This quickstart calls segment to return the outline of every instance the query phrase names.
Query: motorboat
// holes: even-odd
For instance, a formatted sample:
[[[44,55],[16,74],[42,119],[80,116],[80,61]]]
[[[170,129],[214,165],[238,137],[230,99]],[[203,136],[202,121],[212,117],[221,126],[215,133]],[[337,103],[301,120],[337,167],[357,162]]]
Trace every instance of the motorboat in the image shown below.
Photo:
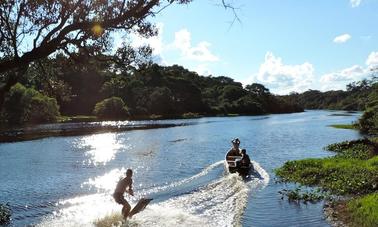
[[[227,155],[226,153],[225,161],[226,165],[226,169],[231,173],[238,173],[244,178],[246,178],[250,173],[254,171],[254,168],[252,163],[251,162],[248,166],[244,166],[240,164],[242,157],[241,155]]]

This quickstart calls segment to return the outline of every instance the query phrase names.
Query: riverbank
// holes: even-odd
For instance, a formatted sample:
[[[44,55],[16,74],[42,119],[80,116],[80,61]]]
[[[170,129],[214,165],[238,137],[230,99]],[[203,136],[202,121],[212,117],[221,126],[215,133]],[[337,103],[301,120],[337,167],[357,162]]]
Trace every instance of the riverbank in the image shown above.
[[[181,123],[177,124],[175,123],[157,122],[155,121],[166,120],[194,119],[208,117],[228,117],[251,116],[261,116],[259,115],[222,114],[214,115],[203,115],[196,113],[186,113],[182,115],[153,115],[133,117],[126,120],[108,120],[100,119],[95,116],[87,116],[83,115],[75,116],[64,116],[59,118],[57,123],[45,124],[33,124],[18,126],[3,126],[0,130],[0,143],[5,142],[14,142],[32,140],[50,137],[69,136],[75,136],[93,134],[112,132],[119,132],[131,130],[142,129],[168,128],[169,127],[184,126],[191,123]]]
[[[355,226],[378,226],[378,198],[377,194],[378,188],[378,138],[371,138],[344,142],[329,145],[325,149],[336,153],[335,156],[324,158],[317,158],[289,161],[276,170],[276,174],[283,182],[296,182],[303,185],[320,187],[325,191],[342,198],[332,202],[327,202],[326,215],[333,218],[333,223],[342,223],[342,225]]]

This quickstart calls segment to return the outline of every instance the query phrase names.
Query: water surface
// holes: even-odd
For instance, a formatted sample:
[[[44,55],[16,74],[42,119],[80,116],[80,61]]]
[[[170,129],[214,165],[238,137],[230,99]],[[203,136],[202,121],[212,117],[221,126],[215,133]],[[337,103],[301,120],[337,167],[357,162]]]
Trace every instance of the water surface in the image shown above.
[[[159,121],[158,123],[183,125],[178,127],[150,129],[67,137],[53,137],[30,141],[0,144],[0,203],[9,202],[13,212],[13,219],[11,225],[18,226],[33,224],[44,226],[91,226],[95,220],[120,211],[120,206],[114,203],[111,196],[117,181],[128,167],[134,170],[135,198],[127,197],[134,205],[140,197],[151,197],[155,199],[145,211],[135,216],[133,223],[142,226],[239,226],[329,226],[323,218],[322,203],[305,205],[292,204],[280,199],[278,192],[285,185],[275,183],[273,169],[278,167],[288,160],[316,157],[325,157],[333,154],[322,149],[327,144],[361,137],[357,131],[331,128],[327,125],[349,123],[358,119],[359,114],[347,114],[332,111],[310,111],[302,113],[260,116],[209,118]],[[246,148],[262,176],[246,183],[242,181],[235,175],[225,174],[223,159],[233,137],[240,137],[241,147]]]

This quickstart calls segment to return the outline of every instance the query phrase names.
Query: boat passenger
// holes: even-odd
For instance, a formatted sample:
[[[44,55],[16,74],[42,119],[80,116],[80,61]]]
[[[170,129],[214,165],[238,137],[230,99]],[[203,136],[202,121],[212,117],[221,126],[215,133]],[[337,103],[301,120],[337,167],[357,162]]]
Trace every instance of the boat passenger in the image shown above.
[[[242,149],[241,151],[242,159],[240,161],[240,166],[243,167],[249,167],[251,163],[249,156],[246,152],[246,149]]]

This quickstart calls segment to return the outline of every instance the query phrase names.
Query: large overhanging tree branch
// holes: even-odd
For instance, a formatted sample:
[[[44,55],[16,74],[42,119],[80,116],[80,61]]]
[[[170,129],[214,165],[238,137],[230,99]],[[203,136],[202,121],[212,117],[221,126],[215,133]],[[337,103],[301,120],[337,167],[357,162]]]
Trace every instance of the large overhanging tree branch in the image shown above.
[[[68,55],[72,55],[81,51],[92,55],[101,54],[112,49],[110,38],[112,32],[134,33],[147,38],[156,34],[158,29],[148,20],[172,3],[185,4],[193,0],[1,0],[0,5],[0,111],[5,93],[13,86],[26,71],[30,63],[49,56],[59,51]]]
[[[0,4],[0,83],[0,104],[1,106],[4,94],[26,71],[30,63],[48,56],[60,50],[66,53],[73,53],[85,49],[87,53],[94,54],[110,50],[112,46],[109,41],[111,33],[117,31],[128,33],[134,32],[144,37],[149,37],[156,34],[156,28],[148,21],[148,17],[155,15],[154,10],[156,11],[168,4],[176,3],[183,4],[190,2],[190,0],[76,0],[2,0]]]

